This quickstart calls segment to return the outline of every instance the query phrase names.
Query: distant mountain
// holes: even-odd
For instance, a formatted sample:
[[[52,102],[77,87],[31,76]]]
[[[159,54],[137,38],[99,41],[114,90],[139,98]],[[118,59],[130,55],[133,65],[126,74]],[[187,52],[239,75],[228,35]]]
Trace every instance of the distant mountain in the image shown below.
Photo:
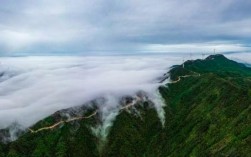
[[[93,107],[89,108],[82,106],[59,111],[34,125],[30,130],[27,129],[16,141],[0,144],[0,157],[4,156],[11,157],[49,157],[53,156],[64,157],[72,156],[77,157],[144,157],[161,157],[194,156],[198,157],[211,156],[251,157],[251,69],[244,65],[228,59],[222,55],[212,55],[203,60],[190,60],[181,65],[175,66],[169,71],[169,75],[171,82],[160,87],[159,90],[166,104],[164,108],[165,114],[165,121],[164,126],[161,122],[153,103],[144,94],[140,93],[134,97],[125,97],[121,99],[121,108],[113,122],[113,126],[101,128],[104,125],[101,119],[101,114],[98,110],[97,101],[105,101],[102,98],[91,102]]]

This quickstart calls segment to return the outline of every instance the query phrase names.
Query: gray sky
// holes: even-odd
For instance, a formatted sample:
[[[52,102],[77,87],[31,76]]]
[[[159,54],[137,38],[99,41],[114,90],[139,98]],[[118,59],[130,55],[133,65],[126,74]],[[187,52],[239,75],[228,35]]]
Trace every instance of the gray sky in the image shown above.
[[[251,32],[251,0],[35,0],[1,0],[0,9],[0,55],[65,55],[85,54],[90,55],[95,54],[134,53],[151,52],[155,53],[160,52],[211,52],[215,47],[219,52],[240,51],[250,52]]]

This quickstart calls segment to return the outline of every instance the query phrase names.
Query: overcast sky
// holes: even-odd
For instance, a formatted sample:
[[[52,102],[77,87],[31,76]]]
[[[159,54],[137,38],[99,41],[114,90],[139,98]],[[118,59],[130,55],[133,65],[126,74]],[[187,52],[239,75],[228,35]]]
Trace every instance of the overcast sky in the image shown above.
[[[247,52],[250,51],[251,34],[251,0],[35,0],[1,0],[0,5],[0,54],[3,55],[65,55],[85,54],[90,55],[94,54],[135,53],[150,52],[154,53],[161,52],[209,52],[216,48],[218,52],[241,51]]]

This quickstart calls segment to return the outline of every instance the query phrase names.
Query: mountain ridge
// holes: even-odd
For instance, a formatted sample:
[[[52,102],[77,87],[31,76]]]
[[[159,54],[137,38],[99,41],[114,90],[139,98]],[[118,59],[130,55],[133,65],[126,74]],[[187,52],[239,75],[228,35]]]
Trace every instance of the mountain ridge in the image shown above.
[[[91,156],[133,156],[157,156],[161,157],[168,156],[247,156],[251,155],[251,130],[250,126],[251,122],[251,69],[242,64],[228,59],[222,55],[212,55],[202,60],[185,61],[182,65],[175,66],[169,71],[170,83],[159,87],[159,91],[166,104],[164,108],[165,114],[165,124],[163,128],[156,111],[152,106],[150,101],[142,101],[133,108],[119,112],[113,122],[112,126],[108,128],[109,133],[104,140],[98,135],[94,134],[96,126],[100,121],[98,116],[85,120],[63,125],[55,129],[41,132],[34,134],[27,132],[16,141],[7,144],[0,144],[0,156]],[[46,126],[47,122],[53,120],[48,117],[45,123],[37,124],[35,128]],[[91,113],[96,109],[94,108],[85,113]]]

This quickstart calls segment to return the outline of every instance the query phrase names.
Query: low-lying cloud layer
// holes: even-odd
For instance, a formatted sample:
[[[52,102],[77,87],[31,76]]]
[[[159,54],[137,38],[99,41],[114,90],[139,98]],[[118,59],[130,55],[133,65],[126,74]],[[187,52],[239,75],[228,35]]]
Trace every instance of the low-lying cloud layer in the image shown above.
[[[166,73],[171,65],[182,62],[182,57],[175,55],[171,56],[144,56],[90,57],[33,57],[1,58],[0,73],[0,128],[6,127],[15,121],[26,127],[51,114],[58,110],[83,104],[98,97],[103,96],[117,98],[126,95],[132,95],[141,90],[154,94],[159,85],[157,78]]]
[[[241,62],[242,63],[251,65],[251,53],[245,52],[241,53],[234,53],[226,54],[225,56],[232,60],[234,60],[238,62]]]

